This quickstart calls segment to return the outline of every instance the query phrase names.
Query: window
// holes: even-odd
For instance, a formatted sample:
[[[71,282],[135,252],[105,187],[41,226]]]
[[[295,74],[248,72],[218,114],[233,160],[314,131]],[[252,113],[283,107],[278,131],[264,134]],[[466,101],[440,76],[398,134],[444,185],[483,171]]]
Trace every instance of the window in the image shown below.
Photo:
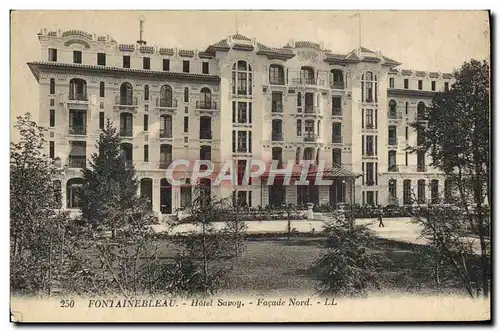
[[[130,113],[121,113],[120,116],[120,136],[128,137],[132,137],[133,135],[133,115]]]
[[[302,123],[301,119],[297,119],[296,130],[296,135],[298,136],[302,136]]]
[[[423,88],[423,81],[422,80],[418,80],[418,90],[422,90]]]
[[[342,114],[342,98],[339,96],[333,96],[332,99],[332,115],[337,116],[341,116]]]
[[[55,106],[55,99],[51,98],[50,101],[50,106],[52,106],[50,107]]]
[[[101,130],[104,129],[105,121],[104,112],[99,112],[99,127]]]
[[[393,172],[398,170],[397,168],[396,151],[394,150],[389,150],[388,153],[388,171],[391,172],[391,171]]]
[[[148,57],[143,57],[143,69],[149,70],[150,68],[150,58]]]
[[[302,106],[302,97],[301,92],[298,92],[297,95],[297,106],[300,107]]]
[[[365,152],[367,156],[373,156],[374,154],[374,136],[372,135],[369,135],[365,136]]]
[[[130,68],[130,56],[123,56],[123,68]]]
[[[362,101],[365,102],[377,102],[378,89],[377,82],[377,76],[375,75],[371,72],[365,72],[362,76]]]
[[[144,87],[144,100],[148,101],[149,99],[149,87],[150,86],[146,85]]]
[[[272,121],[271,140],[274,141],[283,141],[283,121],[280,119],[273,119]]]
[[[97,53],[97,65],[104,66],[106,66],[106,54],[104,53]]]
[[[408,166],[408,159],[409,153],[407,152],[405,152],[405,166]]]
[[[148,114],[144,114],[143,121],[143,129],[144,131],[148,131],[148,126],[149,118]]]
[[[405,114],[408,115],[409,109],[409,102],[406,102],[405,105]]]
[[[57,62],[57,49],[49,48],[48,51],[48,61],[52,61]]]
[[[424,128],[420,127],[418,127],[417,130],[417,146],[423,146],[425,142],[424,133]]]
[[[54,141],[50,141],[49,144],[49,158],[54,159],[55,157],[55,143]]]
[[[335,143],[342,143],[342,130],[341,123],[333,123],[332,126],[332,142]]]
[[[394,201],[397,200],[397,180],[393,179],[390,179],[388,183],[389,193],[389,199],[390,201]]]
[[[160,107],[172,107],[173,105],[173,99],[172,88],[168,85],[163,85],[160,90]]]
[[[55,110],[53,109],[50,110],[49,122],[49,126],[51,127],[55,127]]]
[[[190,64],[189,60],[183,60],[183,72],[185,73],[189,73],[190,69]]]
[[[397,105],[395,101],[394,100],[390,100],[389,105],[389,112],[388,117],[391,119],[396,119],[397,117]]]
[[[424,172],[426,171],[425,162],[425,152],[423,151],[417,151],[417,171],[420,172]]]
[[[332,149],[332,162],[334,166],[336,166],[340,167],[342,164],[342,150],[338,148],[334,148],[336,149]]]
[[[282,97],[282,93],[280,92],[272,92],[272,99],[271,97],[272,105],[272,112],[278,113],[282,113],[283,111]]]
[[[238,135],[237,144],[238,144],[237,148],[237,152],[241,152],[246,153],[248,150],[247,131],[237,131]]]
[[[444,84],[444,91],[449,91],[449,84],[450,83],[446,82]]]
[[[80,51],[73,51],[73,63],[77,64],[81,64],[82,62],[82,52]]]
[[[55,94],[55,80],[56,79],[52,78],[50,80],[49,92],[51,95]],[[52,104],[51,106],[53,106]]]
[[[237,163],[237,181],[238,185],[240,185],[244,184],[243,181],[247,167],[247,161],[245,160],[238,160]]]
[[[128,83],[129,82],[124,82],[120,87],[120,105],[132,105],[134,100],[133,99],[133,89],[132,84]]]
[[[373,129],[374,127],[373,109],[367,109],[366,112],[366,128],[369,129]]]
[[[374,163],[370,162],[367,162],[366,165],[366,185],[368,186],[372,186],[375,184],[374,179]]]
[[[238,60],[233,66],[232,71],[232,95],[241,95],[243,96],[252,95],[252,70],[251,65],[246,62],[242,60]]]
[[[275,64],[271,64],[269,68],[269,82],[270,84],[279,85],[284,85],[285,83],[284,69],[283,66]]]
[[[302,66],[300,70],[300,78],[299,80],[301,84],[307,84],[314,85],[315,83],[315,72],[314,68],[306,66]]]
[[[314,137],[314,121],[310,120],[306,120],[305,123],[305,133],[306,137],[310,137],[310,138]]]
[[[406,205],[411,205],[412,203],[411,181],[412,180],[407,179],[403,181],[403,204]]]
[[[425,204],[426,202],[426,185],[425,180],[421,179],[417,181],[417,190],[418,204]]]
[[[250,191],[234,191],[233,194],[233,206],[246,207],[250,207],[252,206],[251,202],[252,192]]]
[[[333,89],[344,89],[344,84],[343,80],[344,76],[342,70],[336,69],[332,69],[330,72],[330,87]]]
[[[181,186],[181,207],[184,208],[188,207],[191,204],[192,200],[192,188],[190,184],[190,179],[185,179],[185,184]]]
[[[186,117],[185,115],[184,120],[184,133],[188,133],[189,131],[189,117]]]
[[[409,129],[407,125],[405,128],[405,140],[408,141],[409,137],[408,139],[409,135]]]
[[[99,91],[99,97],[103,98],[104,96],[105,98],[105,84],[104,82],[100,82]]]
[[[169,59],[165,58],[163,60],[163,71],[169,71],[170,69],[170,63]]]
[[[438,204],[439,202],[439,181],[435,179],[433,180],[431,180],[431,204]]]
[[[408,79],[404,79],[404,89],[408,89],[409,87],[409,80]]]
[[[187,103],[189,102],[189,90],[186,86],[184,89],[184,102]]]
[[[209,74],[209,62],[203,62],[202,65],[202,73],[205,74]]]
[[[144,145],[144,162],[149,162],[149,145],[145,144],[147,145]]]
[[[238,123],[247,124],[251,123],[251,103],[243,102],[233,102],[233,123]],[[237,109],[234,108],[237,106]]]
[[[390,78],[389,81],[389,88],[394,88],[394,78]]]
[[[83,179],[79,178],[73,178],[69,180],[68,179],[66,186],[67,186],[66,190],[67,196],[67,208],[79,208],[81,204],[81,200],[79,194],[81,189],[83,185]]]
[[[431,89],[432,91],[436,91],[436,81],[431,81]]]
[[[388,145],[393,146],[397,145],[397,127],[393,125],[389,125],[391,126],[388,126]]]
[[[446,203],[449,203],[451,201],[452,197],[452,185],[451,180],[447,179],[444,182],[444,199]]]

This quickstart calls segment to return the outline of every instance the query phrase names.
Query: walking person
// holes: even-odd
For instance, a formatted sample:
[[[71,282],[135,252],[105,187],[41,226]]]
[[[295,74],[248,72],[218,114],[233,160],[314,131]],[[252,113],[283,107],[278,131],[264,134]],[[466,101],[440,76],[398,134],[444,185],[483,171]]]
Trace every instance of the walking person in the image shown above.
[[[383,214],[382,210],[379,211],[379,216],[378,218],[379,222],[379,226],[377,227],[385,227],[384,223],[383,222]]]

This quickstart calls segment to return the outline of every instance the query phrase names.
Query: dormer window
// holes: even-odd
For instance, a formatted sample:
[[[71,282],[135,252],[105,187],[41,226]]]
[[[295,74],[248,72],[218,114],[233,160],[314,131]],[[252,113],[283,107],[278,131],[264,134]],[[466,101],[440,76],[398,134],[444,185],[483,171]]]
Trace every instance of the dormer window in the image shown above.
[[[57,62],[57,49],[49,48],[48,51],[48,61],[52,61]]]

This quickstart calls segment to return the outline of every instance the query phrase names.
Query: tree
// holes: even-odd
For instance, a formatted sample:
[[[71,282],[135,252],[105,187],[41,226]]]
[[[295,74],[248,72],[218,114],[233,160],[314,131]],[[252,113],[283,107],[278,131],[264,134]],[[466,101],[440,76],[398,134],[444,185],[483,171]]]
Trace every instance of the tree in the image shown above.
[[[134,166],[126,160],[120,145],[121,141],[116,129],[108,118],[105,128],[100,135],[96,146],[99,152],[92,155],[89,163],[90,167],[83,170],[84,184],[80,193],[82,217],[96,227],[103,227],[111,229],[114,238],[117,229],[126,226],[136,213],[146,213],[146,203],[138,195],[138,181],[135,175]]]
[[[327,252],[315,262],[314,267],[318,272],[319,281],[318,290],[323,294],[328,295],[332,294],[339,295],[362,295],[367,290],[374,287],[378,289],[382,277],[383,267],[386,260],[384,256],[376,251],[376,233],[364,225],[357,225],[353,223],[343,214],[333,212],[330,220],[325,223],[324,231],[327,237],[326,244]]]
[[[53,244],[59,241],[58,217],[56,213],[57,203],[54,193],[53,181],[59,174],[51,159],[45,153],[47,148],[45,139],[46,129],[36,124],[32,119],[30,112],[18,117],[15,127],[20,133],[20,141],[16,143],[11,143],[10,162],[10,235],[11,257],[11,283],[12,289],[18,291],[35,292],[50,288],[52,250]]]
[[[225,222],[225,226],[224,230],[226,231],[234,246],[234,256],[239,257],[242,251],[245,239],[245,233],[248,227],[244,219],[244,214],[241,213],[241,206],[243,206],[247,203],[237,201],[236,191],[233,191],[233,202],[232,206],[229,210],[228,218]]]
[[[475,230],[479,237],[481,248],[482,292],[486,298],[489,293],[489,272],[490,261],[487,245],[487,240],[490,236],[490,229],[489,208],[491,204],[490,149],[490,71],[488,63],[472,60],[463,64],[461,68],[454,72],[455,82],[449,91],[437,93],[434,98],[430,107],[426,108],[421,118],[411,125],[422,135],[420,145],[410,149],[414,152],[422,151],[433,156],[431,165],[443,171],[448,181],[454,185],[459,197],[455,205],[461,209],[464,216],[463,220],[469,224],[470,229]],[[487,197],[488,207],[483,203]]]

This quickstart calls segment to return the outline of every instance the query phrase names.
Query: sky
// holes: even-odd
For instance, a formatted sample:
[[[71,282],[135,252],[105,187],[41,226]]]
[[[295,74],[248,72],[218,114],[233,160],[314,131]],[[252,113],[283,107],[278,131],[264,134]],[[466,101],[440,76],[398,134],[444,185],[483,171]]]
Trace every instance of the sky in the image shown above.
[[[50,30],[83,30],[96,35],[110,35],[119,43],[130,44],[139,39],[139,19],[141,15],[145,18],[144,37],[148,44],[166,47],[203,50],[210,44],[238,32],[271,47],[281,47],[291,40],[306,40],[324,43],[324,47],[336,53],[347,53],[359,44],[359,22],[357,17],[349,17],[358,12],[347,11],[133,11],[13,11],[11,18],[11,126],[15,116],[28,112],[38,115],[38,84],[25,63],[42,60],[37,33],[43,28]],[[381,50],[383,54],[402,63],[402,68],[446,72],[450,72],[472,58],[481,60],[489,57],[489,32],[488,13],[484,11],[361,11],[361,42],[363,46],[373,50]]]

